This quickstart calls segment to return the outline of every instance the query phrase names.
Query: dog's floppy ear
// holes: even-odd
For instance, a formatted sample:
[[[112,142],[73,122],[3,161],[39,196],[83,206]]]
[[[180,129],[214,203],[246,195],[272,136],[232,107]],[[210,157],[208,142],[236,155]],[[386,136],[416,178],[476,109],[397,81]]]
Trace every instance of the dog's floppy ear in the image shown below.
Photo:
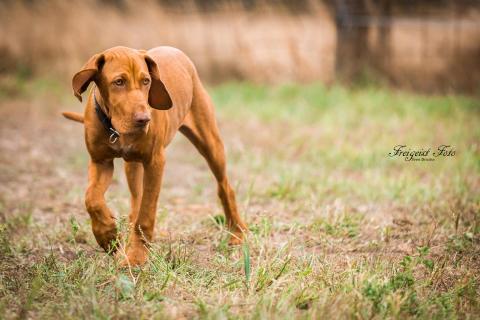
[[[81,102],[82,100],[81,94],[87,89],[89,84],[95,77],[101,69],[105,61],[105,58],[103,54],[96,54],[90,58],[80,71],[75,74],[72,79],[72,87],[75,95]]]
[[[145,58],[152,81],[149,93],[149,105],[153,108],[161,110],[167,110],[171,108],[173,104],[169,93],[165,85],[162,81],[160,75],[159,69],[156,62],[149,56],[145,54]]]

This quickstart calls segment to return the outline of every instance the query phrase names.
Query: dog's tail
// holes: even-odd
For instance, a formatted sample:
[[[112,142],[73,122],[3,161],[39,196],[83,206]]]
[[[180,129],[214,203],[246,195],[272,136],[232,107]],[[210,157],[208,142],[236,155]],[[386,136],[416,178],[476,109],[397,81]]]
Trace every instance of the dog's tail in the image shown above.
[[[84,117],[82,114],[74,112],[70,112],[66,111],[61,114],[66,118],[70,120],[76,121],[82,123],[84,122]]]

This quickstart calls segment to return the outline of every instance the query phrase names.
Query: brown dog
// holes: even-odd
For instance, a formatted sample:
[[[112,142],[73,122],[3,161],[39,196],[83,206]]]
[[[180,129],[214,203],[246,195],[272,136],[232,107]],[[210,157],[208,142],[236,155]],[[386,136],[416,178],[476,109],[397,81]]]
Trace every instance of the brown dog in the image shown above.
[[[62,114],[67,118],[84,123],[86,145],[91,158],[88,173],[89,184],[86,193],[85,204],[91,218],[93,232],[99,245],[107,251],[113,250],[112,244],[117,238],[116,222],[104,199],[104,195],[111,181],[113,170],[113,158],[122,157],[125,161],[125,171],[131,195],[131,211],[129,215],[131,229],[124,263],[140,265],[146,262],[148,254],[147,245],[153,238],[157,204],[165,160],[164,150],[179,129],[191,141],[206,160],[218,183],[218,194],[222,204],[231,235],[230,244],[240,244],[247,228],[238,213],[234,193],[227,179],[224,149],[217,126],[212,103],[202,84],[191,60],[179,50],[171,47],[159,47],[146,51],[120,47],[114,47],[92,57],[72,79],[72,85],[75,96],[81,101],[81,95],[93,80],[95,85],[89,96],[84,115],[68,112]]]

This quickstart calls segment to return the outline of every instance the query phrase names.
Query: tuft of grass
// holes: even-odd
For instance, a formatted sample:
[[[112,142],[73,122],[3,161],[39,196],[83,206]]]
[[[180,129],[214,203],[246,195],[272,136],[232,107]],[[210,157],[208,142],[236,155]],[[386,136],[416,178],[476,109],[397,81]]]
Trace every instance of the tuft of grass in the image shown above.
[[[346,237],[354,238],[359,234],[360,230],[360,225],[363,219],[363,216],[359,214],[350,214],[344,213],[343,215],[327,218],[320,217],[316,220],[310,225],[310,229],[314,232],[323,232],[328,235],[341,238]]]
[[[243,266],[245,277],[245,284],[247,288],[247,290],[250,286],[251,266],[250,254],[249,247],[247,242],[245,242],[242,246],[243,262]]]

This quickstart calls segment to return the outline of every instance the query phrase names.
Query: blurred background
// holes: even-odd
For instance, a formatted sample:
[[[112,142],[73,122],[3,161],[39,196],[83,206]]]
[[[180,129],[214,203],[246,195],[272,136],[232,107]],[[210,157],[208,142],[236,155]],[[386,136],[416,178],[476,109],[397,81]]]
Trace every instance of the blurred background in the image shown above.
[[[176,46],[186,52],[196,64],[202,77],[213,84],[228,80],[246,80],[263,83],[305,82],[320,81],[327,84],[339,79],[350,82],[378,82],[426,92],[478,92],[480,76],[480,2],[475,0],[376,0],[301,0],[297,1],[279,0],[194,0],[178,1],[166,0],[132,1],[128,0],[46,1],[15,1],[3,0],[0,6],[0,74],[19,73],[25,76],[49,73],[70,77],[92,54],[117,45],[148,49],[160,45]]]

